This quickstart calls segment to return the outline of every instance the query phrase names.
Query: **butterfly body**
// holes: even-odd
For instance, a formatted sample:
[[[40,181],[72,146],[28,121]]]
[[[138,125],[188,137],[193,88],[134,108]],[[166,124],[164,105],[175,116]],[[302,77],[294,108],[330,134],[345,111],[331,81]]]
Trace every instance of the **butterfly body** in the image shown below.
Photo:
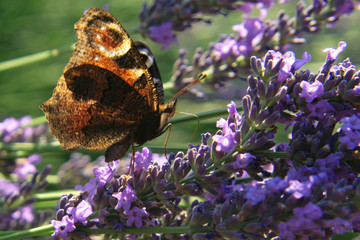
[[[105,156],[108,162],[122,157],[132,144],[140,145],[162,134],[168,126],[168,118],[174,115],[176,102],[170,102],[164,105],[163,90],[160,74],[150,50],[143,43],[133,42],[125,30],[111,14],[104,10],[91,7],[75,25],[78,39],[74,52],[62,75],[59,80],[52,97],[41,106],[48,120],[51,134],[57,138],[64,149],[76,149],[82,147],[93,150],[107,149]]]

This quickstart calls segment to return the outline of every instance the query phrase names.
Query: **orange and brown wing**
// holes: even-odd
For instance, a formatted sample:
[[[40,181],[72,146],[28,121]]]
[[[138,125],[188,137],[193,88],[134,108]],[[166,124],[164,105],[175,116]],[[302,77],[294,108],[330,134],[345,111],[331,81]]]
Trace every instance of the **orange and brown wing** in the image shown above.
[[[84,15],[75,25],[78,38],[74,53],[64,70],[64,74],[60,78],[51,98],[41,105],[49,122],[51,132],[59,141],[62,147],[68,149],[74,149],[82,146],[92,150],[103,149],[130,139],[136,125],[145,114],[158,110],[157,96],[151,78],[132,41],[126,32],[115,18],[109,13],[101,9],[91,8]],[[127,149],[130,143],[125,143]]]

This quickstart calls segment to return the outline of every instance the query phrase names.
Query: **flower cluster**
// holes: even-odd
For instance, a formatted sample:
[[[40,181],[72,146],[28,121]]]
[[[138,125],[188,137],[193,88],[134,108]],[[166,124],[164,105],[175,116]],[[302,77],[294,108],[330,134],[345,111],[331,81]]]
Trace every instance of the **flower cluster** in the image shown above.
[[[307,33],[318,33],[323,25],[331,23],[333,25],[341,17],[346,14],[350,14],[354,9],[355,5],[355,1],[347,1],[343,5],[343,1],[316,1],[312,5],[306,8],[303,2],[297,3],[296,17],[291,18],[283,12],[280,12],[277,20],[269,21],[264,21],[262,17],[255,18],[245,17],[243,22],[233,26],[234,34],[226,35],[222,35],[216,43],[210,43],[206,51],[200,48],[195,51],[190,64],[187,59],[185,50],[180,50],[178,59],[174,65],[174,72],[172,79],[175,89],[181,89],[195,79],[199,73],[206,72],[209,76],[206,80],[209,86],[216,90],[223,90],[218,92],[220,97],[227,98],[229,94],[227,90],[223,88],[225,82],[230,80],[245,79],[243,72],[248,73],[248,65],[250,56],[255,55],[255,56],[262,55],[270,48],[283,53],[291,47],[295,45],[303,44],[306,40],[302,36]],[[198,97],[205,97],[204,93],[199,93],[199,90],[192,90],[190,93]],[[339,6],[341,2],[341,7],[335,8],[332,6]]]
[[[329,238],[333,235],[353,230],[359,231],[360,209],[357,202],[360,196],[357,164],[360,136],[359,92],[360,80],[359,74],[348,59],[337,65],[332,64],[347,45],[342,41],[337,49],[323,49],[329,54],[318,74],[298,70],[311,60],[311,55],[305,52],[300,60],[291,52],[282,53],[271,50],[262,58],[251,57],[251,65],[255,74],[249,76],[247,94],[242,98],[243,114],[238,112],[235,102],[228,104],[228,118],[217,121],[218,130],[212,137],[210,133],[202,134],[202,143],[197,146],[191,145],[186,153],[180,152],[171,155],[168,160],[163,157],[153,155],[150,149],[144,148],[134,156],[135,165],[130,175],[114,175],[119,161],[94,169],[95,178],[91,179],[84,187],[78,186],[82,193],[76,196],[62,196],[56,218],[52,221],[55,231],[52,236],[59,237],[88,237],[82,228],[114,228],[113,237],[122,232],[126,233],[128,228],[189,227],[202,230],[180,234],[163,232],[162,238],[171,239],[179,237],[198,239],[258,239],[279,237],[283,239],[310,239]],[[288,143],[275,144],[274,137],[281,122],[292,128]],[[189,196],[196,198],[186,208],[182,205]],[[343,125],[336,131],[337,123]],[[161,235],[151,234],[154,239]],[[128,235],[133,238],[139,235]]]
[[[190,28],[192,24],[200,21],[210,23],[211,21],[204,15],[215,15],[219,14],[226,15],[227,12],[234,11],[241,11],[248,13],[256,6],[269,8],[273,4],[273,0],[267,1],[247,1],[246,3],[237,0],[209,2],[196,0],[154,0],[153,5],[144,4],[143,8],[140,14],[140,18],[141,22],[140,31],[143,35],[148,36],[157,43],[162,44],[162,48],[168,49],[172,43],[179,43],[174,31],[183,31],[188,28]]]
[[[6,149],[0,150],[0,171],[3,177],[0,178],[0,205],[2,210],[0,216],[1,220],[0,227],[1,230],[20,229],[25,229],[42,224],[44,220],[48,219],[50,215],[49,211],[34,211],[34,194],[43,191],[47,185],[46,177],[50,173],[51,167],[47,165],[40,174],[35,166],[41,162],[42,158],[40,154],[20,153],[11,149]],[[9,144],[18,142],[37,143],[43,142],[48,129],[47,125],[43,124],[35,126],[28,126],[32,121],[31,116],[26,116],[19,119],[11,118],[4,119],[0,124],[0,142],[4,144]]]
[[[34,211],[34,205],[35,199],[33,194],[43,191],[49,183],[45,180],[51,170],[51,167],[47,165],[41,173],[37,171],[32,174],[27,174],[27,176],[31,176],[31,180],[27,181],[20,179],[16,181],[12,181],[0,178],[0,206],[2,210],[0,214],[1,221],[0,226],[0,230],[13,230],[26,229],[37,226],[42,223],[52,215],[49,211]]]
[[[46,141],[46,135],[48,132],[48,125],[42,124],[36,126],[32,126],[28,125],[32,122],[32,118],[29,116],[25,116],[19,119],[11,118],[7,118],[0,122],[0,142],[5,144],[9,144],[19,142],[38,143]],[[18,177],[18,178],[23,180],[27,174],[34,173],[36,170],[35,164],[37,164],[41,161],[41,157],[39,154],[35,154],[28,156],[29,154],[22,155],[14,151],[10,148],[9,150],[5,149],[0,151],[0,170],[3,174],[8,175],[11,173],[15,173]]]

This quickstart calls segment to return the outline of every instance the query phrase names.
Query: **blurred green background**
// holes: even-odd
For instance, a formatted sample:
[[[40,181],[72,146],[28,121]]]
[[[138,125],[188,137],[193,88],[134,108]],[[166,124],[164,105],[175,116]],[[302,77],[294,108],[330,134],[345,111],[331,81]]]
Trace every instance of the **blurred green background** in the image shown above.
[[[60,1],[36,0],[16,0],[6,1],[2,0],[0,4],[0,62],[52,49],[65,47],[67,49],[76,41],[75,32],[72,25],[79,20],[86,8],[109,6],[109,10],[122,24],[127,30],[136,29],[139,25],[138,15],[142,8],[144,1],[137,0],[127,1],[64,0]],[[24,115],[30,115],[34,117],[44,115],[38,106],[50,97],[58,79],[73,51],[66,50],[61,53],[56,57],[0,72],[0,122],[3,118],[12,116],[18,118]],[[232,25],[241,22],[242,12],[233,12],[227,17],[222,16],[210,17],[214,21],[212,25],[201,23],[195,24],[193,28],[185,32],[178,34],[180,45],[173,45],[169,51],[163,50],[148,39],[144,39],[138,34],[130,34],[134,40],[143,40],[149,45],[156,57],[164,82],[171,78],[173,64],[177,57],[177,52],[180,47],[188,49],[188,56],[191,57],[195,48],[199,46],[206,48],[209,42],[217,40],[220,34],[232,32]],[[321,52],[321,48],[336,47],[340,40],[347,41],[349,45],[346,51],[341,55],[339,59],[349,56],[356,66],[359,62],[359,41],[360,33],[358,23],[360,19],[358,10],[350,16],[346,17],[336,24],[335,28],[325,29],[320,34],[307,36],[308,40],[307,44],[293,49],[300,57],[303,51],[309,51],[313,56],[313,61],[307,65],[312,71],[317,71],[326,58],[326,54]],[[185,96],[180,96],[177,111],[196,113],[225,107],[229,100],[209,100],[189,99]],[[169,144],[171,146],[183,143],[189,142],[196,125],[196,121],[192,124],[180,124],[173,127]],[[295,6],[298,1],[292,1],[283,5],[277,6],[270,9],[268,18],[273,18],[277,16],[280,9],[287,8],[286,12],[292,16],[295,12]],[[201,121],[195,142],[199,140],[199,133],[207,131],[216,132],[215,123],[216,119]],[[165,94],[168,99],[176,93],[167,91]],[[162,144],[164,136],[154,143]],[[236,103],[240,104],[239,98]]]

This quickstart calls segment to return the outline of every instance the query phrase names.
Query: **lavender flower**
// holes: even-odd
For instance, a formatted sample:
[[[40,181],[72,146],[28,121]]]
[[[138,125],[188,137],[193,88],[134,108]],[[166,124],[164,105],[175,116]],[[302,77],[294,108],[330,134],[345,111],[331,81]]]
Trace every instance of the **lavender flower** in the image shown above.
[[[137,200],[136,193],[130,186],[126,186],[124,190],[121,192],[114,193],[112,196],[118,199],[118,201],[115,207],[117,210],[121,208],[125,211],[129,211],[132,202],[133,202]]]
[[[324,52],[329,52],[327,57],[327,61],[333,60],[337,60],[336,59],[341,52],[344,51],[347,46],[347,43],[343,41],[341,41],[340,43],[339,41],[338,48],[336,49],[332,48],[328,48],[321,50]]]
[[[299,96],[304,97],[306,102],[312,102],[315,98],[320,97],[322,97],[324,93],[324,87],[322,83],[320,81],[316,80],[314,80],[316,81],[310,84],[306,81],[302,81],[300,84],[300,86],[303,90],[300,94]]]
[[[0,215],[1,220],[0,228],[1,230],[20,229],[26,229],[39,224],[43,224],[48,218],[50,215],[50,211],[35,211],[34,206],[35,199],[34,196],[36,193],[41,192],[46,188],[47,184],[46,178],[52,169],[48,166],[40,173],[36,169],[36,172],[32,173],[25,171],[28,174],[20,176],[17,181],[11,182],[4,179],[0,179],[0,203],[2,211]],[[25,180],[32,175],[31,181],[27,182]]]
[[[140,17],[141,22],[140,31],[143,35],[146,35],[156,42],[162,45],[163,49],[168,49],[172,43],[177,43],[178,41],[173,32],[176,31],[183,31],[188,28],[194,23],[202,21],[210,24],[210,21],[204,16],[207,15],[226,14],[227,12],[234,11],[243,11],[247,12],[251,11],[253,7],[257,6],[255,2],[253,3],[249,2],[244,4],[240,1],[233,0],[229,1],[218,2],[210,4],[196,0],[184,1],[162,0],[155,0],[152,5],[144,4]],[[267,8],[271,6],[273,2],[272,0],[265,1],[259,1],[265,4],[260,5]]]
[[[33,164],[39,164],[41,161],[41,156],[38,154],[33,154],[25,158],[20,158],[16,159],[16,163],[17,163],[15,170],[14,168],[14,173],[18,176],[19,180],[25,180],[28,174],[32,174],[36,172],[36,166]]]
[[[87,202],[83,200],[77,205],[76,209],[75,207],[70,207],[67,209],[67,213],[71,215],[71,219],[73,219],[75,224],[75,222],[79,222],[86,226],[87,222],[87,217],[89,217],[93,212],[93,211],[90,204]]]
[[[151,26],[149,29],[150,33],[149,32],[149,37],[159,44],[162,44],[162,48],[165,49],[169,49],[172,43],[178,43],[178,39],[177,38],[172,31],[172,22],[168,21],[169,22],[164,22],[160,25],[155,26]]]
[[[47,138],[46,134],[48,129],[47,125],[43,124],[35,126],[26,126],[32,122],[32,118],[29,116],[25,116],[19,119],[11,118],[7,118],[0,122],[0,141],[4,143],[25,142],[38,143],[43,142],[47,142]],[[15,173],[21,180],[25,179],[26,175],[29,174],[34,173],[36,170],[35,164],[38,164],[41,160],[41,156],[37,154],[26,156],[19,158],[14,158],[15,153],[11,151],[7,151],[1,150],[0,166],[0,170],[3,174],[8,175],[11,173]],[[24,153],[20,154],[23,155]]]
[[[135,207],[130,210],[126,210],[125,215],[128,216],[128,221],[127,219],[126,225],[129,226],[135,225],[138,228],[142,227],[143,223],[142,224],[143,218],[143,217],[147,217],[150,215],[146,212],[145,208],[140,209],[137,207]]]
[[[27,126],[33,119],[29,116],[25,116],[17,120],[17,119],[13,118],[7,118],[0,122],[0,140],[5,143],[16,142],[39,142],[46,132],[48,128],[45,124],[39,125],[33,127]]]
[[[69,216],[64,216],[61,220],[61,221],[52,220],[51,223],[54,226],[55,230],[55,232],[50,236],[54,237],[58,236],[65,240],[67,239],[67,234],[72,231],[75,230],[74,221],[75,221],[74,219],[70,219]]]
[[[319,32],[320,28],[327,23],[335,24],[345,13],[349,14],[353,11],[354,1],[348,1],[338,9],[330,9],[329,6],[338,5],[338,1],[324,2],[314,1],[313,5],[306,8],[303,2],[299,2],[297,6],[297,13],[296,17],[291,18],[283,12],[280,13],[278,19],[270,22],[265,22],[260,18],[245,18],[242,23],[233,26],[233,30],[238,32],[236,34],[222,35],[216,43],[211,43],[206,51],[200,49],[196,49],[190,65],[185,57],[184,49],[179,51],[179,59],[174,65],[174,73],[172,80],[176,89],[181,89],[190,82],[197,77],[198,73],[203,72],[209,73],[206,82],[213,90],[218,90],[220,94],[224,88],[224,83],[231,80],[244,79],[241,73],[248,71],[248,64],[250,55],[261,55],[268,49],[276,49],[281,53],[286,52],[291,46],[305,43],[305,39],[301,37],[305,33],[315,33]],[[288,52],[289,56],[285,54],[281,56],[284,61],[280,67],[282,71],[278,72],[278,80],[281,81],[285,80],[290,72],[297,70],[307,62],[311,60],[311,55],[306,53],[301,59],[295,60],[292,52]],[[329,58],[335,58],[342,50],[346,46],[341,42],[338,50],[328,49],[324,49],[324,51],[329,51]],[[207,96],[202,90],[191,90],[190,94],[200,97]],[[276,66],[275,57],[272,67]],[[346,9],[345,11],[339,9]]]
[[[358,115],[353,115],[355,116],[343,118],[340,122],[344,124],[341,128],[341,131],[342,135],[339,139],[342,145],[346,147],[346,149],[350,150],[354,150],[355,148],[360,147],[360,119]]]

